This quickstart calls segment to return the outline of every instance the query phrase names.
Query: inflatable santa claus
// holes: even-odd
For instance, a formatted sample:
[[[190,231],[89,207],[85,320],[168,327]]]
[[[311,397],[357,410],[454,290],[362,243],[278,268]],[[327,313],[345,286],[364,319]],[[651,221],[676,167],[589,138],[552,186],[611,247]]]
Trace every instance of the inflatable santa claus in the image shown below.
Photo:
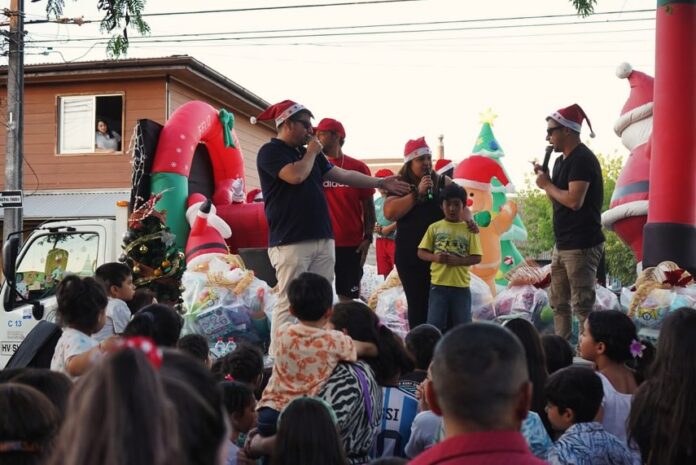
[[[622,63],[617,70],[617,77],[628,80],[631,90],[628,98],[614,127],[614,131],[621,139],[624,146],[631,152],[620,173],[611,199],[610,208],[602,216],[602,223],[607,229],[615,231],[621,240],[630,247],[638,261],[642,261],[643,249],[643,229],[647,221],[650,166],[650,155],[653,120],[653,93],[654,81],[652,77],[639,71],[633,70],[628,63]]]

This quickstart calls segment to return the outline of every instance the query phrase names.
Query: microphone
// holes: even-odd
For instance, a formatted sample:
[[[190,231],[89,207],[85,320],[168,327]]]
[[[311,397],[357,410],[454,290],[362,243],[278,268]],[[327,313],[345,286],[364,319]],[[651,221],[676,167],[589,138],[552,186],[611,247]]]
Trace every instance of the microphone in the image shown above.
[[[549,161],[550,159],[551,154],[553,151],[553,147],[552,145],[548,145],[545,150],[544,161],[543,159],[542,170],[544,172],[548,172]]]
[[[427,189],[426,196],[428,200],[432,200],[433,198],[432,187],[430,187]],[[426,168],[425,171],[425,176],[431,176],[431,168]],[[432,177],[431,177],[431,181],[432,181]]]

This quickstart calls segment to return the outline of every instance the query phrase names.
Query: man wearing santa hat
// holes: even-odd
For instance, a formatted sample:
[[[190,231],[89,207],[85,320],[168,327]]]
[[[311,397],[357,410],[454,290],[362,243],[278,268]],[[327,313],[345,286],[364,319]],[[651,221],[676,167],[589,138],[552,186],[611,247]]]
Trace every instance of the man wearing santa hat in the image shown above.
[[[252,118],[252,122],[268,120],[274,121],[278,135],[260,149],[257,158],[257,165],[269,228],[269,257],[278,278],[279,298],[273,314],[273,332],[284,323],[294,320],[288,310],[287,288],[292,280],[303,272],[313,272],[333,281],[335,260],[334,238],[326,199],[323,190],[323,181],[325,180],[365,189],[383,188],[401,194],[407,193],[410,187],[395,176],[387,178],[374,178],[355,171],[345,170],[330,163],[324,154],[321,142],[314,136],[311,120],[313,116],[309,109],[296,102],[286,100],[271,106],[256,118]],[[272,341],[271,354],[275,350]]]
[[[541,166],[535,163],[536,185],[545,191],[553,206],[553,224],[556,243],[552,254],[550,302],[554,312],[554,325],[556,334],[570,340],[572,332],[572,313],[578,318],[581,334],[584,327],[584,321],[592,310],[595,300],[595,287],[597,267],[603,254],[604,240],[601,224],[601,209],[603,201],[603,180],[600,164],[593,152],[580,141],[581,121],[586,120],[591,132],[589,136],[594,137],[589,119],[579,105],[575,104],[555,112],[547,117],[547,140],[555,152],[563,153],[555,160],[551,177]]]
[[[335,289],[340,300],[344,303],[360,297],[360,284],[363,272],[363,266],[372,241],[375,222],[375,214],[373,198],[374,189],[361,189],[325,179],[323,185],[328,205],[335,243]],[[334,166],[370,175],[370,171],[366,164],[343,153],[342,148],[345,142],[346,132],[341,122],[332,118],[323,118],[314,130],[328,159]]]

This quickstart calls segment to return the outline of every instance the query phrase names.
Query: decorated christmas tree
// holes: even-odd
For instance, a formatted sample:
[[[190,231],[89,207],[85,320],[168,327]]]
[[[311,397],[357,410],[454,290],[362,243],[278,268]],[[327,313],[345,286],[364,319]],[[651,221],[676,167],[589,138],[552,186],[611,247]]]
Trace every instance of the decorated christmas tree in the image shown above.
[[[527,231],[518,213],[515,217],[511,228],[501,236],[500,242],[501,246],[501,264],[496,280],[496,284],[505,285],[508,284],[504,277],[507,272],[514,268],[524,260],[513,241],[525,241],[527,237]],[[480,114],[481,129],[471,154],[485,156],[495,161],[503,170],[506,176],[510,178],[501,160],[504,155],[504,151],[494,136],[492,128],[493,122],[497,116],[489,109]],[[492,179],[493,210],[498,211],[507,200],[508,191],[497,179]]]
[[[178,302],[181,294],[180,281],[185,267],[184,254],[176,248],[175,237],[165,225],[165,212],[158,212],[154,207],[162,194],[151,195],[149,200],[135,207],[128,219],[128,229],[123,238],[123,244],[124,254],[119,259],[130,267],[133,273],[133,280],[136,287],[148,287],[154,292],[158,301],[171,304]]]

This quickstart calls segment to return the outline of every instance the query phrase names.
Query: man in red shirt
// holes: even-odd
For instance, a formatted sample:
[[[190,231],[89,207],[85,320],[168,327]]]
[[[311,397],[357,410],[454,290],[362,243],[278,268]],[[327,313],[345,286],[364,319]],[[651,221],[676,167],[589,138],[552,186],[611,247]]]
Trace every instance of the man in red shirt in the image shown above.
[[[349,301],[360,297],[360,282],[362,277],[363,267],[373,236],[373,230],[375,223],[375,214],[373,198],[374,189],[355,188],[341,183],[325,179],[323,183],[323,188],[329,208],[330,217],[335,239],[335,284],[336,292],[341,301]],[[314,130],[323,146],[323,152],[332,164],[345,170],[355,171],[370,176],[370,171],[366,164],[343,153],[342,149],[346,136],[343,125],[337,120],[330,118],[323,118]]]
[[[546,463],[532,455],[520,431],[522,421],[527,417],[531,399],[531,385],[527,371],[524,350],[518,339],[506,329],[489,323],[470,323],[456,327],[448,332],[436,347],[425,388],[426,398],[433,412],[443,417],[445,440],[416,457],[410,465],[541,465]]]

